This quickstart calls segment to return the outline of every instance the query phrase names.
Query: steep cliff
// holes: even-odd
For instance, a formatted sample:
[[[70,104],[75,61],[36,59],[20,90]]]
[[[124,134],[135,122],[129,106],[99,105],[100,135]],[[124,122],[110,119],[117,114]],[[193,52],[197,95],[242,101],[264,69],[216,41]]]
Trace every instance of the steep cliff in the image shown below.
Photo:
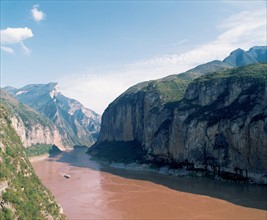
[[[15,99],[4,91],[0,89],[0,101],[8,110],[10,114],[10,119],[13,127],[16,131],[25,147],[29,147],[33,145],[40,144],[55,145],[62,150],[66,149],[62,144],[61,138],[58,130],[52,121],[30,108],[20,103]]]
[[[3,88],[21,102],[29,106],[53,121],[59,131],[62,141],[63,145],[71,148],[75,145],[82,145],[91,146],[96,140],[98,136],[100,128],[100,116],[96,113],[91,110],[86,108],[80,103],[74,99],[70,99],[61,94],[58,88],[57,83],[51,83],[47,84],[38,84],[28,85],[20,89],[9,87]]]
[[[175,164],[179,167],[187,164],[195,168],[217,172],[226,175],[233,173],[242,177],[252,178],[259,183],[267,183],[267,77],[267,64],[254,64],[248,66],[228,69],[211,74],[207,74],[192,81],[185,75],[172,76],[159,80],[142,83],[131,88],[111,103],[102,116],[102,124],[99,138],[97,142],[89,151],[94,155],[100,155],[104,144],[107,148],[112,147],[116,152],[116,142],[124,142],[127,149],[127,143],[135,142],[146,151],[146,160],[160,162],[164,164]],[[109,147],[108,143],[113,143]]]
[[[11,118],[13,117],[1,102],[0,107],[0,219],[6,220],[15,219],[65,219],[61,212],[62,211],[51,194],[46,189],[41,183],[35,174],[33,169],[23,150],[23,146],[18,135],[12,126]]]

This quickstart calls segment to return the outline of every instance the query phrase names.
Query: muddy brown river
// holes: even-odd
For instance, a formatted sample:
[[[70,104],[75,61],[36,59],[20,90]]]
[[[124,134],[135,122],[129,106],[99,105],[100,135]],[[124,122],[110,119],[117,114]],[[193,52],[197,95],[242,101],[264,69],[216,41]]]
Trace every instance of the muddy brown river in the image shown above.
[[[91,160],[89,156],[85,154],[86,149],[82,148],[78,148],[69,152],[64,152],[57,155],[31,162],[37,174],[43,183],[52,193],[58,202],[63,208],[64,213],[68,219],[137,219],[260,219],[267,220],[266,205],[267,207],[266,187],[241,184],[215,181],[207,179],[184,177],[177,177],[159,174],[154,172],[146,171],[137,171],[114,168],[99,163]],[[63,174],[69,174],[71,178],[65,178]]]

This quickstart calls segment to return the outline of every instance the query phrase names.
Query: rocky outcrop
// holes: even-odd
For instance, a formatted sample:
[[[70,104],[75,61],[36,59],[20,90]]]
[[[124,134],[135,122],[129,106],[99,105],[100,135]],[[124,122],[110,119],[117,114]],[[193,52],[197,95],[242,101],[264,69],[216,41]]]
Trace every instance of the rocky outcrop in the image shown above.
[[[180,81],[185,79],[185,75],[168,77],[157,81],[152,81],[135,86],[127,91],[110,104],[103,114],[100,135],[98,141],[89,151],[97,156],[103,145],[108,146],[109,141],[114,147],[115,143],[124,141],[127,149],[127,143],[135,141],[139,143],[146,152],[146,159],[150,161],[160,161],[164,164],[176,164],[177,168],[188,164],[192,168],[206,170],[230,177],[250,178],[259,183],[267,183],[267,68],[267,64],[255,64],[243,67],[230,69],[212,74],[205,75],[192,81]],[[167,90],[162,88],[162,84],[170,85],[169,80],[173,81],[179,79],[176,85],[177,98],[165,101],[168,93],[163,93]]]
[[[10,111],[10,118],[11,124],[19,136],[22,142],[24,147],[29,147],[33,145],[39,144],[56,145],[59,149],[64,150],[65,148],[62,143],[61,138],[57,129],[53,122],[43,116],[32,109],[20,103],[12,97],[2,90],[0,90],[0,97],[1,103],[5,104],[6,108]]]
[[[47,84],[36,84],[28,85],[20,89],[17,89],[10,87],[3,88],[21,102],[29,106],[50,119],[52,121],[53,121],[57,128],[61,137],[63,145],[71,148],[75,145],[80,145],[91,146],[96,140],[98,136],[100,128],[100,116],[92,110],[86,108],[79,102],[73,99],[68,98],[63,95],[59,90],[57,83],[51,83]]]

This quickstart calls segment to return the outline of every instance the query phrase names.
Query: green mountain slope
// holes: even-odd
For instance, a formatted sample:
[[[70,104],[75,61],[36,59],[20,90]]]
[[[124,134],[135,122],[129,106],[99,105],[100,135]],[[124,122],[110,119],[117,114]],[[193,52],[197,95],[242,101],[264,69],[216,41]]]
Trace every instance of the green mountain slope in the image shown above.
[[[41,183],[37,176],[36,176],[32,167],[23,150],[23,146],[18,135],[11,125],[10,115],[6,107],[0,104],[0,219],[23,219],[27,220],[32,219],[64,219],[64,215],[60,214],[60,209],[52,195],[47,190]]]
[[[200,65],[192,69],[180,74],[171,75],[163,78],[140,83],[131,87],[118,97],[111,105],[115,104],[117,100],[119,100],[122,98],[127,98],[131,94],[144,93],[148,95],[149,94],[154,96],[154,104],[152,105],[164,104],[169,102],[173,102],[181,100],[183,96],[188,84],[194,79],[212,72],[224,70],[233,68],[233,66],[218,60],[214,60],[205,64]]]

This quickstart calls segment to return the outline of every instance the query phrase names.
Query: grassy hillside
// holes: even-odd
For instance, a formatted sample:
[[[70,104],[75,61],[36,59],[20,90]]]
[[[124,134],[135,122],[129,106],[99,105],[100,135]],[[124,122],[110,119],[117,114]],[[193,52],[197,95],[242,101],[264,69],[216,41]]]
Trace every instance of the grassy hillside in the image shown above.
[[[194,79],[202,76],[208,74],[233,68],[228,64],[224,63],[221,61],[216,60],[200,65],[192,69],[180,74],[176,74],[165,77],[160,79],[143,82],[140,83],[131,87],[127,90],[120,96],[116,99],[114,103],[116,103],[120,98],[125,97],[129,97],[129,95],[138,93],[139,92],[151,93],[157,95],[159,95],[160,99],[160,103],[163,104],[175,102],[180,101],[183,97],[186,89],[189,83],[193,81]]]
[[[223,71],[219,71],[211,74],[206,75],[195,80],[196,83],[203,81],[214,80],[221,78],[233,78],[231,79],[238,78],[253,78],[260,79],[265,82],[267,82],[267,64],[265,63],[261,63],[263,64],[253,64],[236,68]]]
[[[15,131],[11,126],[10,117],[9,113],[3,104],[1,102],[0,107],[0,180],[0,219],[35,219],[64,219],[64,215],[60,214],[60,209],[52,195],[48,191],[41,183],[37,176],[35,174],[33,169],[25,155],[21,141]]]

